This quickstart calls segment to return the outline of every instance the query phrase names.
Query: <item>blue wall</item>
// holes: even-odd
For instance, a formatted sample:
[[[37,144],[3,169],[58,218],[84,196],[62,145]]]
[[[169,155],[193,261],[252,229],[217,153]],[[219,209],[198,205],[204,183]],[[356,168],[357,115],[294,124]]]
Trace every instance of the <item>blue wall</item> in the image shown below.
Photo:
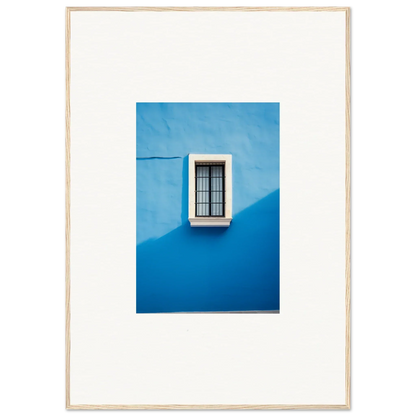
[[[136,160],[137,182],[137,302],[136,309],[137,313],[150,312],[279,310],[279,103],[167,103],[137,103],[137,147]],[[233,220],[229,228],[191,228],[188,221],[188,153],[233,154]]]

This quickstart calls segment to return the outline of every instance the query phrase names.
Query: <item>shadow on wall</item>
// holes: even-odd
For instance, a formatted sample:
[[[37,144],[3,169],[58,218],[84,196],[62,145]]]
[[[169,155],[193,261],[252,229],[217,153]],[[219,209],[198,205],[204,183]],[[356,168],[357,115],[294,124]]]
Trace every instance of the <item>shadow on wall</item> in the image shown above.
[[[136,313],[179,312],[257,311],[280,310],[279,277],[279,206],[280,192],[276,191],[237,214],[234,218],[229,228],[191,228],[187,219],[187,208],[183,208],[182,219],[184,224],[157,240],[149,240],[136,247],[137,298]],[[187,165],[188,161],[184,159],[184,172]]]

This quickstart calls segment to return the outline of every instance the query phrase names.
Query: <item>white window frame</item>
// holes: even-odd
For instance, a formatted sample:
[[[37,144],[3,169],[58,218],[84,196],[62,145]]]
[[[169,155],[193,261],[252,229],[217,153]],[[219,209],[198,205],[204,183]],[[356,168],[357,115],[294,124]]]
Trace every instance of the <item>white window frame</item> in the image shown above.
[[[189,182],[188,217],[191,227],[229,227],[232,220],[232,154],[189,154]],[[224,217],[196,217],[195,212],[195,197],[196,191],[195,187],[196,165],[199,162],[208,162],[213,163],[217,162],[224,163],[225,185],[225,213]]]

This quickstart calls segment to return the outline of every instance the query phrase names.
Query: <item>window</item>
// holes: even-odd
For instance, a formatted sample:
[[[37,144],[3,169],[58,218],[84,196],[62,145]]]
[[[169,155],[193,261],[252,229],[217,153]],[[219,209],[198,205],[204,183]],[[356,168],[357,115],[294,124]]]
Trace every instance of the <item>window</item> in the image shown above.
[[[192,227],[228,227],[232,219],[232,167],[231,163],[232,159],[232,155],[201,155],[189,154],[189,220]]]
[[[207,164],[200,163],[196,163],[196,197],[195,208],[197,217],[223,217],[225,212],[224,207],[224,182],[225,178],[224,173],[224,164],[216,164],[207,162]]]

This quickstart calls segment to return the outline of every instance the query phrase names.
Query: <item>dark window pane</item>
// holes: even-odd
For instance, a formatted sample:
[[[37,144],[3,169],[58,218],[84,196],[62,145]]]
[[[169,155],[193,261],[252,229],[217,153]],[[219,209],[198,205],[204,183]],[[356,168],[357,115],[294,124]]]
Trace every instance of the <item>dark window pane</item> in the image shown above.
[[[198,204],[196,205],[197,209],[197,216],[209,216],[209,204]]]
[[[223,175],[223,166],[212,166],[211,169],[211,175],[213,178],[218,177],[222,177]]]
[[[196,165],[196,216],[224,216],[224,165]]]
[[[200,191],[196,193],[196,202],[199,203],[209,203],[209,192],[202,192]]]

